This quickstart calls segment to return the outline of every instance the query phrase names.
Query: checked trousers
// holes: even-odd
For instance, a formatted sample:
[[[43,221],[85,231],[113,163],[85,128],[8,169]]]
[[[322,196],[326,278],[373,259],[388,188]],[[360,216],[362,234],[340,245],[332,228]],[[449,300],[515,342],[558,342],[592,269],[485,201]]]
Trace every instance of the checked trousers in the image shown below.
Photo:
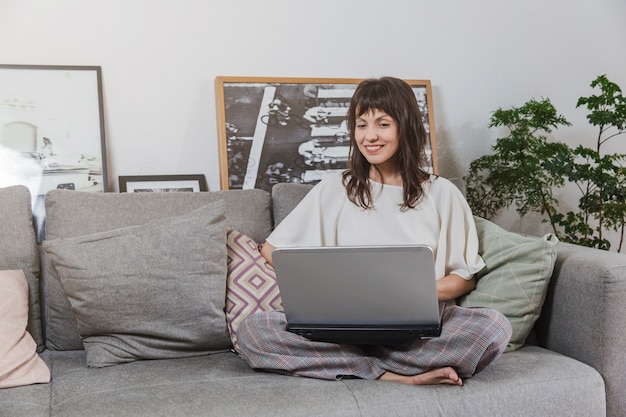
[[[452,366],[461,378],[468,378],[484,369],[502,354],[511,336],[511,326],[507,318],[495,310],[483,308],[467,308],[452,305],[444,310],[441,335],[436,338],[419,340],[400,346],[366,346],[346,345],[313,341],[285,330],[286,322],[284,313],[276,311],[254,314],[244,320],[237,331],[241,355],[253,369],[331,380],[352,377],[374,380],[387,371],[402,375],[417,375],[433,369]]]

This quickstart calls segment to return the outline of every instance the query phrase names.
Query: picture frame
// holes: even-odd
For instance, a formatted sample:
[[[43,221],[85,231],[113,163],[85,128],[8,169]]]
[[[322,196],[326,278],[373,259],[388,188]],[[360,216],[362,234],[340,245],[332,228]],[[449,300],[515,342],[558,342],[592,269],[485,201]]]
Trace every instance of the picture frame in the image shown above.
[[[346,123],[347,112],[352,94],[362,79],[350,78],[299,78],[218,76],[215,80],[220,176],[220,188],[224,190],[258,188],[270,191],[273,185],[280,182],[316,183],[329,173],[338,170],[345,171],[349,152],[349,138]],[[426,151],[428,162],[427,171],[438,174],[434,115],[430,80],[405,80],[415,92],[429,138]]]
[[[22,184],[28,187],[32,197],[32,206],[38,237],[42,237],[45,218],[44,195],[52,189],[65,189],[92,192],[108,192],[105,134],[101,66],[16,65],[10,64],[0,64],[0,187]]]
[[[200,173],[195,175],[154,175],[132,176],[119,176],[119,184],[120,192],[197,192],[208,191],[207,181],[205,176]]]

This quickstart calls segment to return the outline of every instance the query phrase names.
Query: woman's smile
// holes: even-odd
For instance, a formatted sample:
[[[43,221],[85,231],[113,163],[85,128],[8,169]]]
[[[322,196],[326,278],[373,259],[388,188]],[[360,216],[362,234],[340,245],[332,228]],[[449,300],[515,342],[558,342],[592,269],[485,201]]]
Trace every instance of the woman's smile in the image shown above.
[[[366,149],[368,153],[375,153],[382,149],[383,145],[366,145],[365,148]]]

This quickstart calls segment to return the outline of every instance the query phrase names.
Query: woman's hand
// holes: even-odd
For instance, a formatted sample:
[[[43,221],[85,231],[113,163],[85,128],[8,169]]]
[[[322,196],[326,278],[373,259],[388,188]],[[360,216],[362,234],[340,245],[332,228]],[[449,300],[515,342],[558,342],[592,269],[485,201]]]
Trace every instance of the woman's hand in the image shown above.
[[[273,266],[272,255],[272,253],[275,248],[274,246],[265,241],[262,247],[260,252],[261,254],[269,264]]]
[[[460,275],[452,274],[437,280],[437,292],[439,301],[446,301],[455,299],[468,293],[476,287],[476,280],[475,276],[468,280],[463,278]]]

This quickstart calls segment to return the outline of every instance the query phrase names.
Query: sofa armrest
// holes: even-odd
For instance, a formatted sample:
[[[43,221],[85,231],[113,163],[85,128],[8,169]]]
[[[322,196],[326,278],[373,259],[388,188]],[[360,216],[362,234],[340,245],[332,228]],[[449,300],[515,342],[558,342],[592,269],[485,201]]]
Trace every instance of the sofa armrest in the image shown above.
[[[607,393],[607,415],[618,416],[626,415],[626,401],[622,395],[626,390],[626,351],[624,347],[626,343],[626,255],[563,243],[559,245],[556,263],[541,316],[537,324],[537,331],[539,344],[549,349],[579,360],[595,368],[604,377]]]

